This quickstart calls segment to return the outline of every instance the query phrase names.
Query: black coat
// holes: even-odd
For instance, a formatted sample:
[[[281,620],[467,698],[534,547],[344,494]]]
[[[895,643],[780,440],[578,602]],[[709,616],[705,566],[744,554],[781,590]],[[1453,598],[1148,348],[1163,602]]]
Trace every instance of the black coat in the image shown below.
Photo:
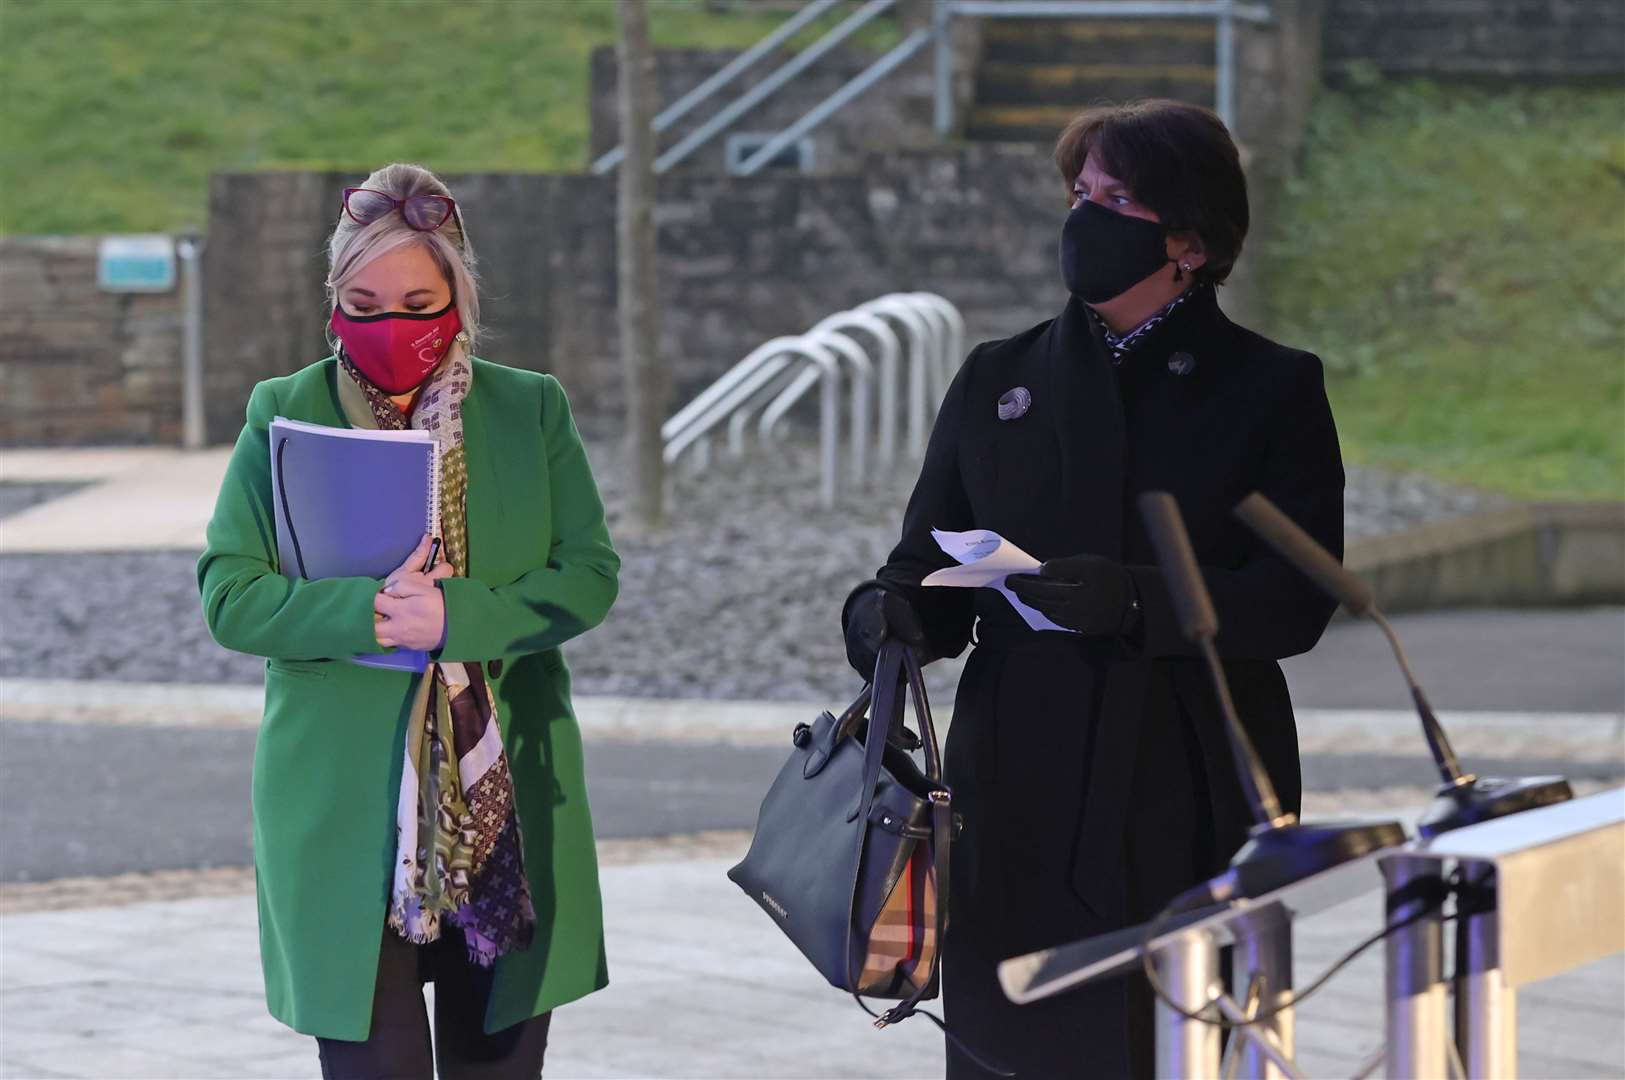
[[[1138,976],[1021,1008],[1007,1003],[993,970],[1000,959],[1142,921],[1180,891],[1218,870],[1243,841],[1249,822],[1210,682],[1196,650],[1183,639],[1134,500],[1143,490],[1167,490],[1177,498],[1220,619],[1217,642],[1238,707],[1288,810],[1298,809],[1301,790],[1294,719],[1278,659],[1310,650],[1324,630],[1335,605],[1232,518],[1231,506],[1254,489],[1262,492],[1338,556],[1342,554],[1344,473],[1318,359],[1238,327],[1221,313],[1212,289],[1200,286],[1115,367],[1087,310],[1074,298],[1057,319],[973,350],[944,398],[896,548],[877,579],[915,604],[936,655],[958,655],[975,635],[977,645],[961,677],[945,753],[947,778],[967,826],[954,848],[950,924],[944,951],[944,1005],[952,1032],[1031,1079],[1149,1072],[1150,996]],[[1087,552],[1119,560],[1131,570],[1143,604],[1143,624],[1133,641],[1031,632],[992,589],[921,588],[921,576],[948,564],[930,530],[994,529],[1040,560]],[[999,420],[998,398],[1017,385],[1029,389],[1033,404],[1020,419]],[[949,1078],[984,1075],[949,1047]]]

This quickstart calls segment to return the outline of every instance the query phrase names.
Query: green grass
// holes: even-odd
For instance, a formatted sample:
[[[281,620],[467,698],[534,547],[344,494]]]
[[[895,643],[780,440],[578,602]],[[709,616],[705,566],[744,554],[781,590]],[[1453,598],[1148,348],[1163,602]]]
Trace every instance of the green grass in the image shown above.
[[[0,233],[54,233],[166,230],[205,223],[208,176],[214,171],[304,167],[369,169],[392,160],[418,161],[439,171],[583,169],[588,145],[588,68],[591,49],[616,40],[615,10],[611,0],[0,0],[0,53],[5,60],[0,136]],[[753,12],[745,3],[713,8],[697,0],[652,0],[651,33],[657,45],[742,49],[782,23],[784,12]],[[884,48],[897,34],[883,19],[857,35],[861,45]],[[801,33],[805,41],[835,21],[835,14]]]
[[[1417,80],[1387,83],[1368,77],[1345,91],[1325,92],[1315,106],[1303,172],[1288,191],[1279,229],[1267,247],[1265,278],[1275,336],[1316,350],[1328,365],[1329,387],[1347,458],[1356,462],[1420,471],[1519,496],[1625,498],[1625,93],[1616,88],[1466,86]]]

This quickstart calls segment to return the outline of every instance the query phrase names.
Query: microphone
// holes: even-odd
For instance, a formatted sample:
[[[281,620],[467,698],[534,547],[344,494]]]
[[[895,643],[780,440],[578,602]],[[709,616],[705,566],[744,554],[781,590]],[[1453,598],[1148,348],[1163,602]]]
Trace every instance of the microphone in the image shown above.
[[[1181,896],[1175,907],[1182,910],[1208,903],[1256,897],[1405,840],[1404,828],[1396,821],[1354,822],[1332,825],[1306,825],[1281,809],[1276,791],[1235,708],[1214,641],[1220,626],[1175,499],[1167,492],[1145,492],[1137,501],[1165,578],[1183,635],[1200,649],[1208,665],[1239,777],[1255,821],[1246,844],[1231,858],[1228,871]]]
[[[1436,798],[1418,822],[1418,831],[1425,839],[1473,823],[1571,799],[1574,793],[1563,777],[1480,778],[1462,769],[1444,730],[1414,674],[1396,632],[1376,604],[1374,591],[1263,495],[1254,491],[1234,506],[1233,513],[1267,543],[1355,616],[1373,620],[1384,632],[1407,683],[1428,745],[1443,784]]]

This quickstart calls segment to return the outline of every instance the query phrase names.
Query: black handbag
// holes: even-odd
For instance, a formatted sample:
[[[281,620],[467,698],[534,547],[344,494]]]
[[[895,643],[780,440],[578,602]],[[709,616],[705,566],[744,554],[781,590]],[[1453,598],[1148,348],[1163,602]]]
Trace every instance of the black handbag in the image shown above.
[[[918,662],[906,644],[883,642],[874,680],[838,718],[824,711],[812,725],[797,724],[792,736],[795,748],[763,800],[749,852],[728,874],[777,924],[832,985],[850,992],[882,1028],[914,1013],[919,1002],[937,996],[941,945],[948,919],[949,856],[953,829],[951,794],[943,782],[940,755]],[[907,696],[912,696],[925,762],[923,773],[908,753],[887,736],[900,730]],[[902,1002],[877,1016],[862,1000],[863,995]]]

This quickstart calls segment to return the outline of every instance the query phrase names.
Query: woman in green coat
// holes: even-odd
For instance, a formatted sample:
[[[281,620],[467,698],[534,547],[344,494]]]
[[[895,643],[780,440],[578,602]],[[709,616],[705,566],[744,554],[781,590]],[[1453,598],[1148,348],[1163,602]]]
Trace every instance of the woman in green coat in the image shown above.
[[[443,183],[420,167],[395,163],[349,191],[328,252],[335,355],[254,388],[197,566],[205,620],[220,645],[266,658],[265,710],[254,759],[252,802],[261,953],[269,1011],[297,1031],[316,1036],[325,1076],[431,1076],[437,1058],[442,1076],[538,1076],[552,1008],[603,987],[607,981],[595,848],[562,643],[601,622],[616,596],[619,561],[605,527],[603,507],[563,391],[555,378],[472,358],[478,299],[462,218]],[[440,532],[387,578],[299,579],[279,572],[267,426],[278,416],[340,427],[429,430],[441,448]],[[430,663],[423,674],[349,663],[350,658],[398,649],[427,649]],[[434,1056],[421,987],[429,979],[437,983]]]

